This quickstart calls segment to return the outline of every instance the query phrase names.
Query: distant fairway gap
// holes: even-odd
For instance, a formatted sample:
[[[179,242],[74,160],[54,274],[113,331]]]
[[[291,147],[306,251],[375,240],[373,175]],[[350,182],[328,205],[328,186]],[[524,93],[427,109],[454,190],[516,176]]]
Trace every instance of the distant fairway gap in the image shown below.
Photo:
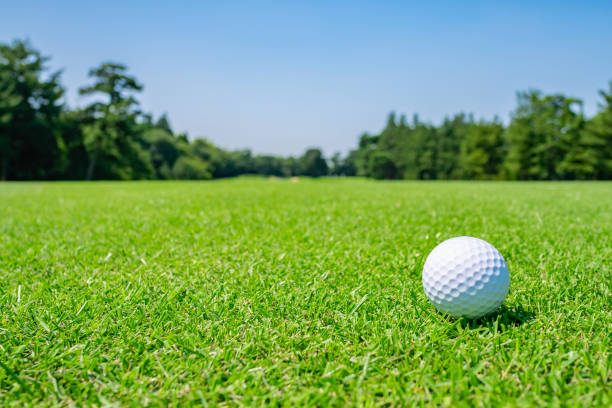
[[[273,405],[288,406],[522,406],[612,406],[612,304],[612,182],[527,183],[477,182],[380,182],[358,179],[262,179],[249,177],[205,182],[0,183],[0,406],[103,406],[114,403],[129,406],[178,406],[196,404],[227,406]],[[421,271],[425,257],[438,242],[459,235],[475,236],[490,242],[503,254],[510,271],[510,292],[500,312],[476,321],[451,319],[435,311],[422,290]]]

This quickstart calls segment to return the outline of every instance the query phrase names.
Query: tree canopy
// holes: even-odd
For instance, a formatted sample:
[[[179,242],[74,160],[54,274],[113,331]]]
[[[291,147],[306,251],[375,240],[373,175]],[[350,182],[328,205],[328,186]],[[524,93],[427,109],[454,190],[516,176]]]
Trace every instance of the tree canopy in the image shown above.
[[[581,99],[560,94],[547,95],[535,89],[517,93],[517,106],[506,125],[498,118],[476,120],[472,114],[458,113],[447,117],[437,125],[421,121],[416,113],[410,120],[391,112],[382,131],[377,134],[364,133],[358,138],[356,148],[343,155],[336,153],[328,159],[318,147],[309,148],[299,157],[254,154],[249,150],[226,150],[202,138],[191,139],[186,133],[175,133],[166,113],[156,118],[139,108],[138,94],[144,87],[124,64],[116,62],[104,62],[88,71],[91,82],[78,90],[80,94],[87,97],[89,104],[82,108],[70,108],[63,100],[65,90],[61,83],[61,71],[49,71],[47,58],[26,41],[0,44],[0,176],[2,180],[60,179],[206,179],[251,174],[285,177],[357,176],[387,179],[569,180],[574,179],[612,179],[612,82],[600,94],[602,99],[597,113],[591,117],[585,116]]]
[[[11,44],[0,44],[0,173],[2,179],[39,179],[52,178],[61,172],[66,163],[65,147],[58,132],[58,127],[63,106],[61,101],[64,91],[59,83],[60,71],[49,73],[46,65],[48,58],[43,56],[27,42],[16,41]]]

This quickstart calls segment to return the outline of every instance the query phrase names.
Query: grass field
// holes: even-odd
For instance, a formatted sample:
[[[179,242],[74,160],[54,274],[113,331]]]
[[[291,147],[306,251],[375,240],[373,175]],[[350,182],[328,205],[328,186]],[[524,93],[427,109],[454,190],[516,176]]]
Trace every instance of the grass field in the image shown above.
[[[44,183],[0,184],[0,406],[138,405],[325,405],[556,406],[610,406],[612,402],[612,183],[377,182],[362,180],[275,180],[244,178],[209,182]],[[455,320],[437,313],[422,291],[421,268],[427,253],[440,241],[458,235],[477,236],[494,244],[505,257],[511,272],[510,294],[500,312],[478,321]]]

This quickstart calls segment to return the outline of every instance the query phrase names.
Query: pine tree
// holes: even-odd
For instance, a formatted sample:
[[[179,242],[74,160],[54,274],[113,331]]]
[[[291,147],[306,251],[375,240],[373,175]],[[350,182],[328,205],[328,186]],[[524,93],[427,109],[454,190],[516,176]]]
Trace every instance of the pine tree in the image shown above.
[[[470,126],[461,145],[461,177],[469,179],[491,179],[498,178],[504,157],[504,143],[503,139],[504,127],[497,118],[490,122],[482,120]]]
[[[66,165],[65,151],[61,137],[57,130],[63,106],[61,101],[64,91],[59,82],[60,72],[53,72],[43,80],[43,75],[47,70],[46,63],[49,59],[43,56],[27,42],[18,40],[10,44],[0,44],[0,179],[41,179],[50,178]]]
[[[84,129],[85,143],[90,159],[86,177],[89,181],[95,177],[131,179],[151,176],[153,172],[150,159],[147,152],[140,148],[136,135],[136,120],[139,113],[134,107],[139,104],[132,94],[142,90],[143,86],[133,77],[126,74],[128,67],[117,63],[107,62],[91,70],[88,75],[94,79],[94,84],[79,89],[81,95],[101,95],[105,97],[106,101],[96,101],[85,108],[87,118]],[[101,158],[104,166],[100,168]],[[100,171],[99,176],[95,171]]]
[[[506,133],[506,142],[509,146],[505,166],[511,178],[530,180],[566,179],[580,177],[585,169],[580,170],[575,167],[569,165],[582,147],[581,130],[584,124],[584,118],[582,112],[582,102],[574,98],[569,98],[559,94],[544,96],[538,91],[528,91],[518,95],[519,106],[512,115],[512,119]]]

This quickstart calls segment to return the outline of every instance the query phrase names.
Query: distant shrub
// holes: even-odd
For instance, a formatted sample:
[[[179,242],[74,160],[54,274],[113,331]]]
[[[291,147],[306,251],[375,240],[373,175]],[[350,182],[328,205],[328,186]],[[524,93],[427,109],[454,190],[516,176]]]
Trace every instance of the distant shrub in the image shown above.
[[[212,173],[209,164],[197,158],[183,156],[177,159],[172,170],[172,176],[176,179],[212,179]]]
[[[376,179],[392,179],[397,178],[396,176],[397,171],[395,166],[391,158],[389,153],[385,152],[374,152],[370,158],[369,163],[369,172],[371,176]]]

